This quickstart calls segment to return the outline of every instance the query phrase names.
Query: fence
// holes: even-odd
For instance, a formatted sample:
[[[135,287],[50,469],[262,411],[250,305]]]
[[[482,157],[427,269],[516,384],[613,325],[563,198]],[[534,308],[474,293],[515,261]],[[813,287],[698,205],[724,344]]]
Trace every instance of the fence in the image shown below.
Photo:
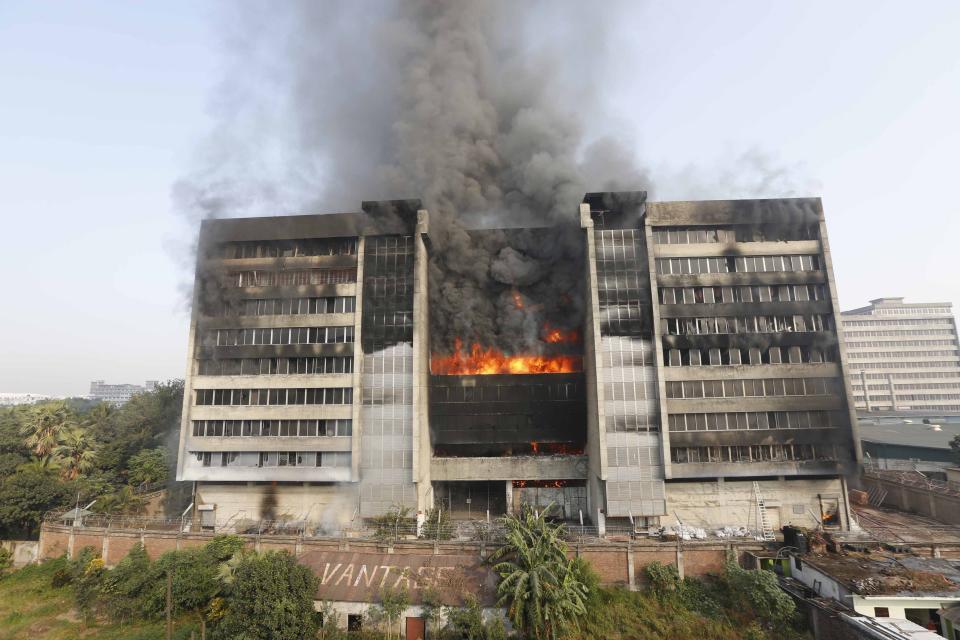
[[[323,522],[303,520],[267,520],[233,519],[219,527],[202,527],[199,522],[189,517],[177,518],[165,518],[117,514],[85,514],[73,524],[72,516],[65,518],[68,511],[56,511],[47,513],[43,521],[52,524],[65,524],[81,529],[101,529],[123,531],[151,531],[188,533],[213,536],[219,534],[262,535],[282,535],[321,540],[366,540],[383,542],[411,540],[443,542],[498,544],[504,540],[505,529],[501,519],[481,520],[461,520],[443,519],[438,523],[425,520],[418,524],[416,519],[407,517],[393,518],[387,516],[371,519],[357,519],[345,525],[333,525]],[[693,536],[686,530],[678,532],[666,529],[637,529],[628,525],[615,524],[604,527],[566,522],[560,522],[563,537],[568,543],[591,544],[606,541],[648,540],[707,539],[703,533]],[[738,534],[726,533],[717,540],[755,540],[756,536],[745,530]]]

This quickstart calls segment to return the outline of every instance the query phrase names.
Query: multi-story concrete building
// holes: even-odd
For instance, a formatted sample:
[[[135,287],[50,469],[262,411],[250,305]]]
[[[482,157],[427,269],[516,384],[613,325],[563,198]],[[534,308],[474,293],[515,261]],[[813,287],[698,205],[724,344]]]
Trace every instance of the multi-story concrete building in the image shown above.
[[[119,405],[125,404],[135,394],[153,390],[157,386],[157,381],[148,380],[145,385],[123,384],[106,384],[104,380],[96,380],[90,382],[90,392],[88,397],[93,400]]]
[[[841,317],[844,338],[849,358],[849,373],[857,409],[868,411],[899,411],[960,414],[960,350],[955,319],[949,302],[927,303],[905,303],[903,297],[889,297],[872,300],[868,306],[842,312]]]
[[[770,525],[825,519],[847,525],[844,474],[860,461],[844,360],[834,321],[838,313],[822,210],[819,199],[650,203],[639,193],[587,194],[579,215],[585,315],[576,345],[560,352],[550,339],[545,357],[564,366],[527,366],[528,355],[505,367],[459,366],[486,358],[478,344],[470,355],[431,360],[428,272],[431,251],[429,214],[415,202],[364,203],[364,213],[205,221],[201,230],[177,479],[196,481],[196,502],[222,523],[282,515],[327,522],[377,515],[397,504],[422,512],[437,504],[460,517],[497,515],[523,504],[550,505],[566,518],[605,521],[757,527],[757,500],[762,493]],[[477,244],[515,236],[554,243],[551,229],[471,231]],[[368,224],[389,211],[389,233]],[[512,289],[519,308],[525,291]]]

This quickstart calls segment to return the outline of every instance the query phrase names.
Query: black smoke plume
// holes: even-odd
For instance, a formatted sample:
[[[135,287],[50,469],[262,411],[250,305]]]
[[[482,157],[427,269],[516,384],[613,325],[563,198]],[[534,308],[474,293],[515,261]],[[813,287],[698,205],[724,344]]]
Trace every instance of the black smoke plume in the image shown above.
[[[581,322],[577,208],[584,191],[643,185],[648,182],[625,147],[612,140],[587,138],[585,125],[600,89],[591,85],[603,55],[604,24],[595,10],[576,3],[513,3],[494,0],[320,3],[307,0],[284,3],[246,3],[226,21],[230,66],[214,107],[219,124],[204,146],[196,171],[173,188],[177,202],[195,218],[356,209],[360,200],[420,198],[430,213],[433,349],[449,350],[454,336],[513,351],[540,351],[538,336],[545,321],[572,328]],[[544,235],[470,234],[468,228],[543,226],[561,228]],[[515,289],[531,300],[524,315],[511,302]],[[563,68],[560,61],[578,61]]]

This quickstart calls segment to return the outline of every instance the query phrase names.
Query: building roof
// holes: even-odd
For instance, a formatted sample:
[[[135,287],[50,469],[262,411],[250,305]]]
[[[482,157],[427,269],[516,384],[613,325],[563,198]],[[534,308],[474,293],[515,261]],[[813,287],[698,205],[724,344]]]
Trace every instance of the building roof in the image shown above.
[[[896,308],[917,309],[919,315],[930,315],[928,314],[922,314],[918,310],[930,307],[947,309],[946,313],[951,313],[952,302],[919,302],[905,303],[903,297],[883,297],[871,300],[869,305],[848,310],[841,311],[841,316],[875,315],[872,313],[879,309],[884,308]]]
[[[950,450],[950,441],[956,436],[960,435],[960,424],[954,423],[943,423],[925,424],[918,420],[912,423],[901,422],[888,424],[867,424],[862,421],[859,422],[860,441],[868,442],[922,448],[945,450]],[[941,430],[935,430],[934,426],[939,426]]]
[[[960,598],[960,567],[948,559],[900,555],[859,554],[855,553],[844,555],[830,553],[826,554],[804,554],[801,560],[829,576],[855,594],[863,596],[938,597]]]
[[[878,618],[863,616],[844,615],[844,619],[852,626],[856,627],[865,633],[864,637],[897,640],[942,640],[942,636],[906,619],[890,618]]]

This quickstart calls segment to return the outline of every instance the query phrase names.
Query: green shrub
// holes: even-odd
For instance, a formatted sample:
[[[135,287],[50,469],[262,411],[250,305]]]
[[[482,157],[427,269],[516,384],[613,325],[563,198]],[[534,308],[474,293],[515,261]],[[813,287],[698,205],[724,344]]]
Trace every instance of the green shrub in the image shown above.
[[[137,543],[131,550],[126,557],[104,576],[101,591],[101,596],[105,610],[111,618],[122,623],[142,616],[143,609],[142,600],[150,581],[150,561],[142,544]]]
[[[677,591],[680,585],[680,577],[676,566],[672,565],[666,565],[656,560],[645,567],[645,573],[651,589],[657,596],[662,598]]]
[[[5,571],[11,567],[13,563],[13,555],[10,551],[3,547],[0,547],[0,576]]]
[[[226,639],[243,638],[247,640],[298,640],[315,637],[317,628],[313,605],[318,580],[309,568],[297,563],[293,557],[283,552],[269,552],[261,554],[244,554],[233,570],[233,578],[225,598],[223,615],[214,631],[214,637]]]
[[[450,520],[449,512],[441,509],[433,508],[426,512],[424,521],[421,527],[419,538],[427,540],[450,540],[453,536],[453,526]]]
[[[745,570],[733,561],[727,563],[722,579],[724,588],[722,592],[726,595],[728,608],[734,611],[749,611],[755,616],[762,627],[768,630],[782,630],[788,628],[795,620],[796,608],[793,599],[780,588],[778,578],[773,572],[760,570]]]

